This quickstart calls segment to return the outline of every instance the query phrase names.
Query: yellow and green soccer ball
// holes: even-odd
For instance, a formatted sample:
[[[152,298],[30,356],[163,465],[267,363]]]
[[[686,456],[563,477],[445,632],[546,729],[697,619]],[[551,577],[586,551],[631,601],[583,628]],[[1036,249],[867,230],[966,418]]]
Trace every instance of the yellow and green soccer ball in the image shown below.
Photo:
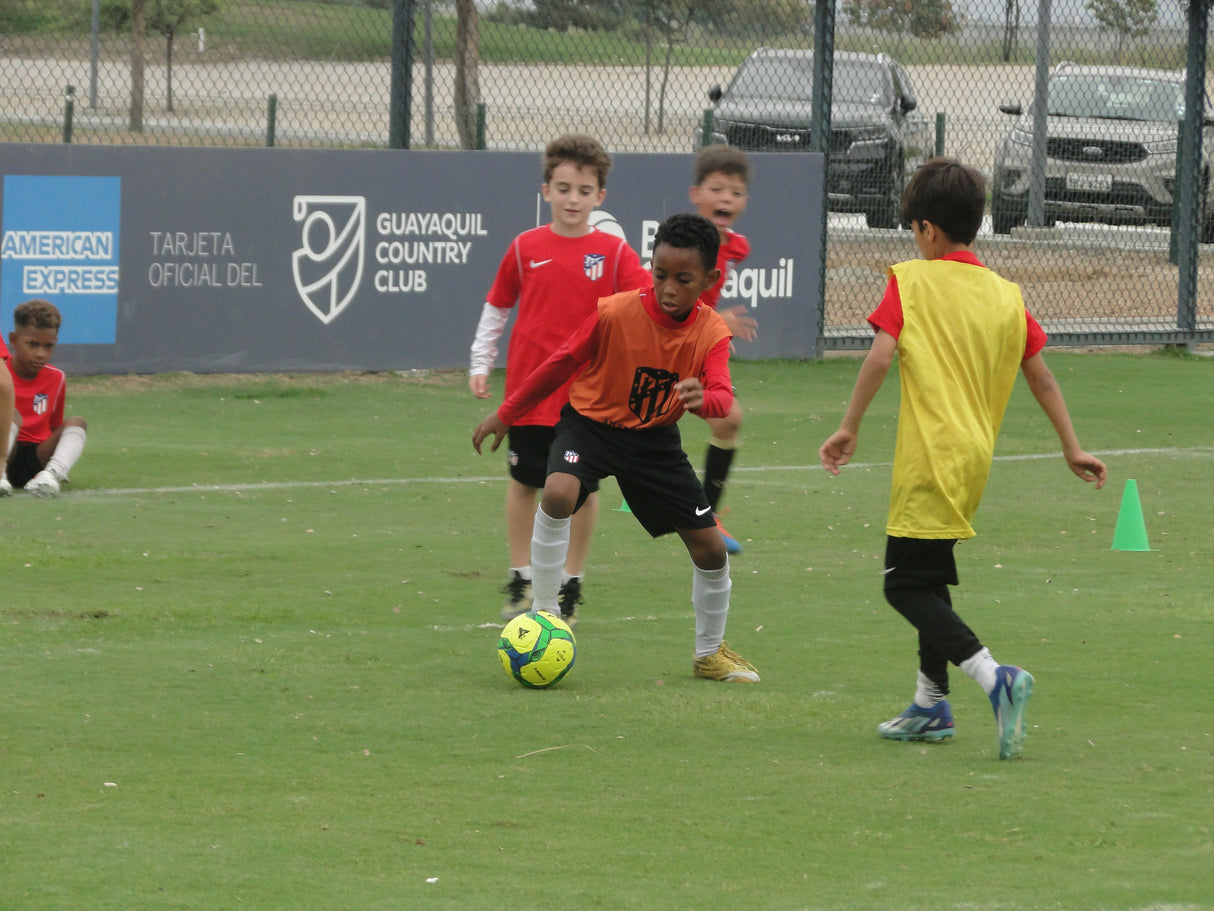
[[[576,655],[576,642],[571,628],[559,617],[546,611],[533,611],[516,616],[503,629],[498,645],[498,654],[504,670],[523,686],[531,688],[547,687],[561,680],[573,666]]]

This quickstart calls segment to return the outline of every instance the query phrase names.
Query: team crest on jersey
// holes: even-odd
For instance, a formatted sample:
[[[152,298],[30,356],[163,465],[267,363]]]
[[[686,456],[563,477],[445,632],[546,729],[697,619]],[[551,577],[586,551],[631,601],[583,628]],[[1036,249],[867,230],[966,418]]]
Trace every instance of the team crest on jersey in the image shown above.
[[[44,393],[36,393],[32,400],[32,410],[37,414],[43,414],[47,411],[49,403],[49,397]]]
[[[580,455],[578,452],[571,450],[566,450],[563,457],[566,462],[574,465],[580,461]]]
[[[584,257],[583,270],[588,279],[595,281],[603,277],[605,269],[605,260],[606,258],[604,254],[586,254]]]
[[[659,368],[639,367],[635,372],[629,399],[629,407],[642,423],[647,423],[665,414],[669,409],[674,387],[679,380],[678,374]]]

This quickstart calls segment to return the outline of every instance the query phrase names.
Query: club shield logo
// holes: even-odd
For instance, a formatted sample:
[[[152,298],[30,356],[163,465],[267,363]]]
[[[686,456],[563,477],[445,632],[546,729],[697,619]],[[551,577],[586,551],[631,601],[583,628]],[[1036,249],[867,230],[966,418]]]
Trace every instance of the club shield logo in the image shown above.
[[[293,198],[293,220],[300,223],[300,247],[292,253],[292,271],[296,289],[302,300],[318,319],[326,325],[333,321],[351,302],[361,283],[364,266],[366,199],[360,196],[323,196],[302,195]]]
[[[679,379],[678,374],[660,368],[640,367],[635,372],[629,398],[629,408],[643,424],[651,421],[663,415],[668,411],[674,388]]]

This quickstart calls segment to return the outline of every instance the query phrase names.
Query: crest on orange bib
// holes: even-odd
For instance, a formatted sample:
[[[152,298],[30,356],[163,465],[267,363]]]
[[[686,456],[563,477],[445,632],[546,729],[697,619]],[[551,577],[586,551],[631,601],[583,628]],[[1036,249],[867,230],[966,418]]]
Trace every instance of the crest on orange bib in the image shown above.
[[[669,409],[674,386],[679,380],[678,374],[659,368],[639,367],[635,372],[629,398],[629,407],[642,423],[647,423],[665,414]]]

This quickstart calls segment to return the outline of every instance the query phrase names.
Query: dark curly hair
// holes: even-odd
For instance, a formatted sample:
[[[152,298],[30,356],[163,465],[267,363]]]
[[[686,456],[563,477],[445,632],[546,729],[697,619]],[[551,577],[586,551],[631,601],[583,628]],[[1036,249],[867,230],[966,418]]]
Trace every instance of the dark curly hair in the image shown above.
[[[16,329],[21,329],[31,327],[37,329],[59,329],[61,325],[61,315],[58,309],[49,301],[42,299],[31,299],[15,307],[13,316]]]
[[[678,213],[667,218],[659,225],[653,240],[654,248],[663,243],[673,247],[686,249],[691,248],[698,249],[706,271],[716,268],[720,240],[718,230],[712,222],[702,216],[692,213]]]

